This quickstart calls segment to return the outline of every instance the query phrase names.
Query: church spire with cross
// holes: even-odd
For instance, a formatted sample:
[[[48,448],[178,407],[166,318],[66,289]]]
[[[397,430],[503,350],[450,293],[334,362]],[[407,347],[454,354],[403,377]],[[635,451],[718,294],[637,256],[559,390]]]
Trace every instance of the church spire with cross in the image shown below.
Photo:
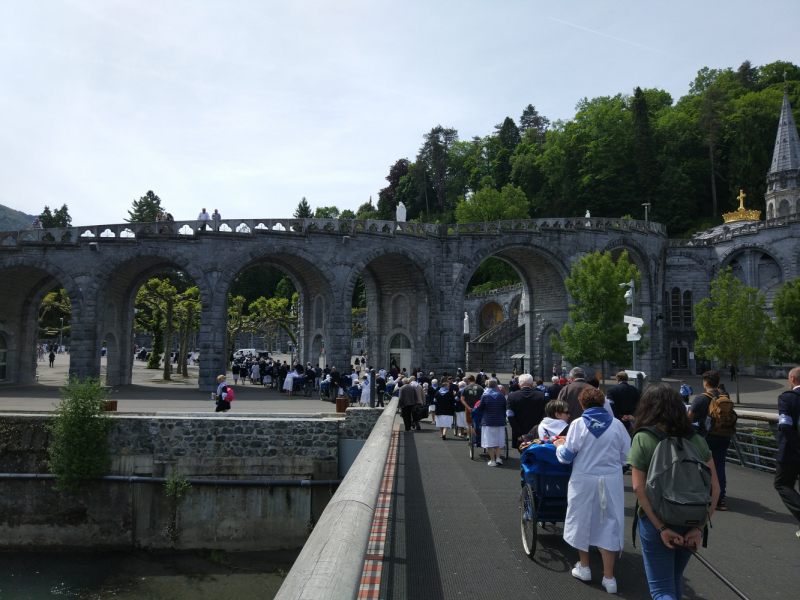
[[[786,83],[784,89],[783,101],[770,171],[767,176],[768,191],[765,196],[768,219],[800,212],[800,153],[800,140],[788,96]]]

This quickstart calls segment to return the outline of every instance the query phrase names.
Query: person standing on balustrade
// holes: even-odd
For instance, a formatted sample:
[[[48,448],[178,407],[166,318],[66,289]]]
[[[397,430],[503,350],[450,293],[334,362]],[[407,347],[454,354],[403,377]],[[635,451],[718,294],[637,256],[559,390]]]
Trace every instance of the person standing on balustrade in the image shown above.
[[[214,209],[214,213],[211,215],[211,219],[219,221],[221,220],[221,215],[218,211],[218,209]]]
[[[210,220],[211,216],[208,212],[207,214],[206,208],[202,208],[201,213],[199,213],[197,220],[200,221],[206,221]]]

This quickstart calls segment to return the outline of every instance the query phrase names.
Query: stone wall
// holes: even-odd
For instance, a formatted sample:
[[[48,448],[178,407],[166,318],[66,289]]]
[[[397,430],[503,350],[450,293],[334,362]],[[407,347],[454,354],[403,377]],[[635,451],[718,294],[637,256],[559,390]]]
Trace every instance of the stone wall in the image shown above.
[[[314,415],[292,418],[278,416],[257,418],[197,415],[182,417],[162,417],[113,415],[109,436],[109,475],[128,475],[164,477],[175,471],[188,478],[333,480],[338,478],[338,444],[340,439],[366,440],[383,409],[350,408],[344,417]],[[149,547],[156,548],[171,545],[162,532],[170,520],[163,484],[100,482],[84,493],[71,494],[55,492],[53,480],[7,480],[0,485],[0,547],[107,548]],[[195,485],[190,490],[180,510],[180,548],[221,548],[234,550],[301,548],[309,532],[309,524],[318,519],[334,491],[333,487],[216,487]],[[47,446],[50,438],[45,426],[50,417],[43,415],[0,415],[0,473],[46,473]]]

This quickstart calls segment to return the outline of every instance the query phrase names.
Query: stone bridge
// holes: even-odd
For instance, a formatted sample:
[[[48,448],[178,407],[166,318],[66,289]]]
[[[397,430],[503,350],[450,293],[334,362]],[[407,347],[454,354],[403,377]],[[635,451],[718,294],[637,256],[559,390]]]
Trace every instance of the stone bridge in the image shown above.
[[[362,220],[280,219],[134,223],[0,233],[0,331],[7,345],[6,381],[31,382],[35,378],[39,307],[44,296],[56,285],[64,286],[72,302],[70,371],[80,376],[100,376],[101,343],[108,345],[107,384],[130,384],[134,307],[137,291],[147,279],[170,268],[189,274],[201,292],[202,309],[198,343],[200,351],[200,390],[213,389],[218,374],[226,371],[227,298],[230,286],[245,269],[260,264],[276,267],[292,278],[299,295],[298,350],[301,361],[317,362],[320,347],[325,347],[327,364],[343,367],[349,362],[351,343],[351,298],[358,276],[363,277],[367,293],[367,334],[371,364],[387,366],[395,349],[405,351],[403,366],[452,370],[465,364],[465,349],[462,327],[465,291],[473,272],[486,258],[497,257],[512,265],[521,274],[523,298],[519,311],[526,328],[525,346],[533,374],[541,371],[550,332],[567,320],[569,298],[563,281],[580,255],[598,250],[628,253],[643,275],[638,305],[652,334],[662,295],[668,242],[662,224],[623,219],[576,218],[527,220],[448,225]],[[657,379],[664,367],[663,344],[654,339],[642,368]]]

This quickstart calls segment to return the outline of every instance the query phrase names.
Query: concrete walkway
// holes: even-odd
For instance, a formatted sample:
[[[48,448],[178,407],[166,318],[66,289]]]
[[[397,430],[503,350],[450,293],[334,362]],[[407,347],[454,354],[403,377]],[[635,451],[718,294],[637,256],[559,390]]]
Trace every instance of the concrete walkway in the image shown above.
[[[539,529],[539,543],[533,562],[522,549],[519,514],[520,474],[519,454],[512,449],[510,458],[501,468],[488,468],[485,459],[470,461],[466,442],[460,439],[441,441],[428,420],[421,431],[400,434],[397,477],[392,498],[390,527],[387,538],[380,598],[396,600],[437,599],[511,600],[525,598],[608,598],[600,583],[602,572],[599,552],[591,552],[592,582],[586,585],[569,575],[578,553],[562,540],[560,525],[556,531]],[[795,535],[798,526],[773,490],[771,475],[728,464],[728,513],[715,513],[708,547],[700,552],[753,600],[766,598],[797,599],[800,583],[800,541]],[[630,543],[630,529],[635,499],[631,487],[630,475],[626,475],[626,546],[615,570],[621,598],[646,600],[650,598],[638,541],[636,550]],[[737,597],[696,560],[692,560],[686,571],[684,598],[723,600]]]

